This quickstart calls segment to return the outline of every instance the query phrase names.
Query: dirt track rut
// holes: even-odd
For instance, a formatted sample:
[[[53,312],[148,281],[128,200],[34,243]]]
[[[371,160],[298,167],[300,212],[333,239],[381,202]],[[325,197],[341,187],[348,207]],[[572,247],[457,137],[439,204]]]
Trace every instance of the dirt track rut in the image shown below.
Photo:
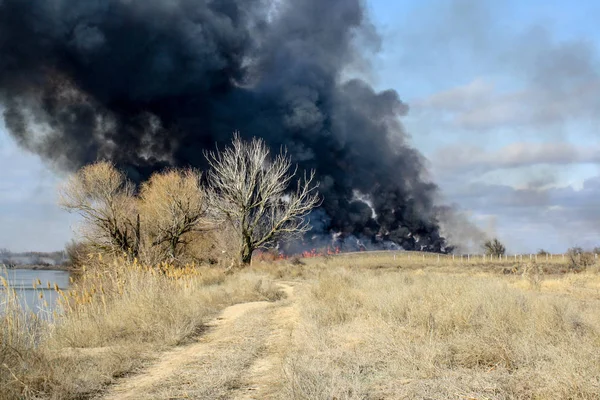
[[[239,304],[226,308],[219,316],[208,323],[208,331],[194,343],[163,353],[156,362],[136,375],[123,379],[111,388],[102,399],[107,400],[159,399],[262,399],[274,397],[281,379],[282,369],[281,361],[297,319],[297,312],[294,300],[294,283],[282,282],[277,283],[287,295],[287,299],[274,303],[263,301]]]

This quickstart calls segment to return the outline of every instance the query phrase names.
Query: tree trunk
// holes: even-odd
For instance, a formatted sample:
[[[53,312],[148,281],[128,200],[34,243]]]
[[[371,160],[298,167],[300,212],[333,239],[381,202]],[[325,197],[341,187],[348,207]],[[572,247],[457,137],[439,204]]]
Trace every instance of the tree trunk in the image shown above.
[[[247,266],[251,264],[252,253],[250,251],[246,251],[246,248],[243,252],[241,259],[242,263],[242,265]]]
[[[170,240],[169,255],[171,259],[175,259],[176,255],[177,246],[178,242],[178,239],[174,238],[173,238]]]
[[[251,264],[253,249],[251,238],[247,235],[244,239],[241,255],[241,262],[243,266],[247,266]]]

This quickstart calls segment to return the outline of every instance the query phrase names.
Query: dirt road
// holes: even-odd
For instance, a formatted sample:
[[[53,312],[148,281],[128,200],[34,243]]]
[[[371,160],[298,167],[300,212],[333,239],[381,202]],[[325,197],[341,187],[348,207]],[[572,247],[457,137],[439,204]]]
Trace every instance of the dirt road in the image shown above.
[[[136,375],[123,379],[110,389],[106,395],[100,398],[108,400],[159,399],[257,399],[274,398],[282,379],[282,368],[281,361],[297,319],[297,311],[294,298],[294,283],[277,283],[288,297],[284,300],[273,303],[264,301],[239,304],[227,308],[216,318],[208,324],[208,331],[192,344],[180,347],[162,354],[158,361]]]

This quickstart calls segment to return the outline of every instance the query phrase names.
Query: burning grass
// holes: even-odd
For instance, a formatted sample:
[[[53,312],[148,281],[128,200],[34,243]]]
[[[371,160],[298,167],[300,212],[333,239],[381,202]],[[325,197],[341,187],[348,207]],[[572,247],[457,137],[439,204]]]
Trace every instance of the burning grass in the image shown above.
[[[118,377],[132,372],[154,357],[157,351],[183,343],[201,332],[206,321],[223,308],[236,303],[257,300],[276,300],[280,294],[264,275],[249,271],[227,277],[222,270],[190,267],[175,268],[166,264],[154,268],[123,260],[106,262],[95,258],[67,292],[60,292],[62,309],[51,322],[36,317],[20,308],[15,293],[9,289],[1,292],[4,311],[0,318],[0,399],[35,398],[73,399],[93,396]]]

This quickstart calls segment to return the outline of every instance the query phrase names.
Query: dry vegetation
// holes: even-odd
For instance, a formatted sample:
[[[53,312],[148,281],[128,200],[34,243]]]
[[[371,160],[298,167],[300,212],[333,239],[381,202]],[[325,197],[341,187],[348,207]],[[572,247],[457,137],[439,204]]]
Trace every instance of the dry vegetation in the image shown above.
[[[568,269],[570,261],[557,257],[549,262],[480,261],[465,262],[434,256],[424,258],[385,254],[362,254],[305,259],[273,267],[266,263],[256,267],[270,270],[275,277],[303,277],[296,301],[300,316],[287,350],[282,357],[283,366],[279,379],[284,385],[272,398],[311,399],[599,399],[600,395],[600,279],[597,263],[580,273],[559,273]]]
[[[60,293],[59,309],[53,315],[33,314],[21,308],[15,292],[4,281],[0,297],[0,399],[88,399],[111,395],[115,398],[156,398],[412,399],[600,399],[600,277],[597,253],[575,248],[563,257],[540,251],[536,256],[508,256],[500,241],[490,241],[486,256],[458,256],[403,252],[338,254],[330,249],[318,257],[282,259],[276,252],[253,252],[307,230],[306,214],[319,202],[310,174],[286,198],[282,197],[292,179],[291,164],[284,153],[267,163],[269,153],[259,140],[245,144],[236,137],[232,148],[219,155],[208,155],[214,170],[208,173],[210,186],[203,189],[198,171],[170,170],[155,174],[136,191],[125,175],[106,162],[84,167],[63,186],[62,206],[83,215],[82,242],[67,249],[75,268],[70,290]],[[245,267],[254,254],[253,266],[233,270],[236,261]],[[230,306],[259,299],[261,303]],[[282,299],[281,286],[291,297]],[[214,319],[222,310],[220,326]]]
[[[597,399],[600,392],[600,302],[598,298],[585,301],[518,288],[499,277],[479,276],[466,277],[452,274],[396,271],[364,271],[337,269],[323,272],[304,292],[299,302],[302,316],[285,363],[286,389],[282,397],[298,399],[432,398],[513,399]]]
[[[0,399],[34,398],[71,399],[87,398],[97,393],[117,378],[130,373],[154,358],[159,350],[184,343],[202,332],[204,324],[223,308],[236,303],[257,300],[276,300],[281,295],[264,275],[250,271],[227,276],[223,270],[211,268],[174,268],[167,264],[154,268],[123,260],[105,262],[95,259],[89,262],[86,270],[69,291],[62,293],[63,315],[56,315],[52,324],[21,310],[13,292],[4,289],[0,294],[5,312],[1,315],[0,356]]]
[[[387,253],[334,256],[255,263],[252,268],[230,275],[217,268],[173,268],[165,264],[157,269],[123,261],[117,264],[94,259],[70,292],[64,294],[65,314],[52,325],[35,319],[27,322],[14,306],[3,318],[0,391],[4,398],[84,398],[96,395],[117,379],[152,363],[162,349],[184,344],[203,333],[204,324],[221,309],[233,303],[256,300],[277,300],[280,296],[272,282],[296,280],[293,326],[282,337],[279,349],[267,351],[265,341],[276,313],[263,308],[230,323],[228,340],[182,365],[182,372],[165,377],[164,383],[145,392],[154,399],[189,395],[193,398],[230,398],[242,393],[248,379],[244,374],[259,357],[277,357],[276,368],[269,371],[271,384],[263,398],[312,399],[599,399],[600,387],[600,281],[597,263],[580,273],[558,273],[569,262],[517,263],[508,260],[489,262],[464,262]],[[274,307],[290,306],[288,302],[277,302]]]
[[[84,166],[60,187],[60,205],[67,211],[79,214],[83,220],[80,235],[83,245],[101,253],[116,255],[126,254],[130,259],[139,259],[148,264],[155,264],[164,261],[179,265],[206,260],[207,252],[197,252],[206,246],[211,254],[226,240],[228,249],[221,248],[221,255],[208,254],[208,259],[215,261],[229,259],[231,265],[249,266],[255,250],[271,248],[290,237],[300,237],[310,229],[307,214],[320,203],[314,170],[296,178],[296,170],[285,150],[274,157],[263,140],[255,138],[246,143],[236,132],[230,147],[205,154],[210,167],[205,183],[200,172],[188,169],[169,169],[155,173],[137,189],[124,173],[107,161]]]

